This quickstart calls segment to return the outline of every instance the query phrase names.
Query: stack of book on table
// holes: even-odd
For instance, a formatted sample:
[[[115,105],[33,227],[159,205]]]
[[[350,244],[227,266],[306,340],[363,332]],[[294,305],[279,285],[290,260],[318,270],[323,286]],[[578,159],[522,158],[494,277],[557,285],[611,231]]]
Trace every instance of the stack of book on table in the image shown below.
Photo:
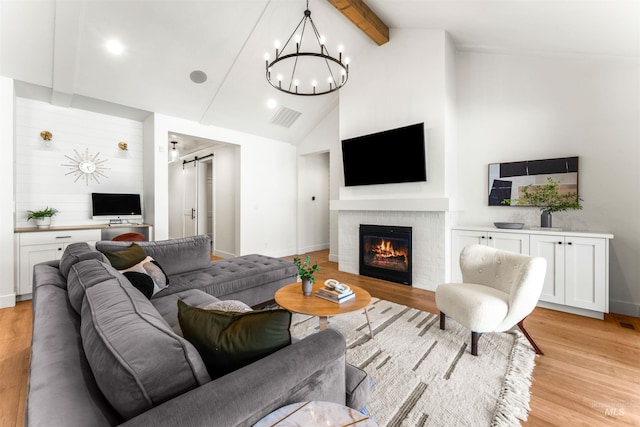
[[[355,298],[355,293],[347,286],[342,284],[342,287],[326,286],[326,285],[322,288],[318,289],[315,293],[316,296],[336,303],[340,303]]]

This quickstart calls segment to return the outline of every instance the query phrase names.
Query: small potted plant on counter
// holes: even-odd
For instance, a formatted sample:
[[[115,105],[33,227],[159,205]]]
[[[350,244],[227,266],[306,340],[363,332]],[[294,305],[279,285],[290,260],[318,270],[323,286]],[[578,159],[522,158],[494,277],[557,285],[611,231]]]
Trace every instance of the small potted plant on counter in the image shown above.
[[[307,256],[303,263],[299,257],[294,257],[293,260],[298,269],[298,274],[302,281],[302,291],[305,296],[310,296],[312,291],[313,285],[315,282],[314,273],[320,271],[317,262],[311,265],[310,256]]]
[[[53,208],[46,207],[46,208],[42,210],[35,211],[27,210],[28,214],[27,221],[34,219],[38,228],[48,228],[51,223],[51,217],[55,215],[58,212],[57,209]]]

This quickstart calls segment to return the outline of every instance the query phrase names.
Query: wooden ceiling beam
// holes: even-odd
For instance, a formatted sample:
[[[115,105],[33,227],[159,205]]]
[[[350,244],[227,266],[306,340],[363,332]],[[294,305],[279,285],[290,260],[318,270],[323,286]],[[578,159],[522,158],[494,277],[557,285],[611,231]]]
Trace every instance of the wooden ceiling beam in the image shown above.
[[[331,4],[368,36],[379,45],[383,45],[389,41],[389,30],[387,26],[362,0],[327,0]]]

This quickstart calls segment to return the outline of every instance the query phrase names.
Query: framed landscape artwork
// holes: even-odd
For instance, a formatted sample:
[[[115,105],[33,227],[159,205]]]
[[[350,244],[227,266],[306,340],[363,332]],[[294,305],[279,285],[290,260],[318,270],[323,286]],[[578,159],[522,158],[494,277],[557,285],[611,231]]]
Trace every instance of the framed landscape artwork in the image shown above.
[[[528,185],[545,185],[548,177],[558,182],[560,194],[573,193],[578,193],[578,156],[551,159],[523,161],[515,162],[489,164],[488,182],[489,192],[488,202],[489,206],[510,206],[501,202],[506,199],[520,199],[522,195],[522,188]]]

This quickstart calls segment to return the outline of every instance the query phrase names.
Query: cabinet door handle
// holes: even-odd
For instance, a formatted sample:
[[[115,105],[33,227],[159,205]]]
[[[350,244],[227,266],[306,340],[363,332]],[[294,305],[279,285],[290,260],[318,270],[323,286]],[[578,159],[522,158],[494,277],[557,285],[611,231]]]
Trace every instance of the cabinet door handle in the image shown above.
[[[63,239],[70,238],[73,236],[68,235],[70,236],[56,236],[56,239]]]
[[[560,241],[557,243],[560,245],[562,245],[562,242]]]
[[[60,247],[59,246],[58,251],[62,251],[62,248]]]
[[[492,236],[487,237],[490,239],[492,239]]]
[[[572,245],[572,242],[567,242],[567,245]]]
[[[485,239],[485,236],[481,236],[481,239]]]

